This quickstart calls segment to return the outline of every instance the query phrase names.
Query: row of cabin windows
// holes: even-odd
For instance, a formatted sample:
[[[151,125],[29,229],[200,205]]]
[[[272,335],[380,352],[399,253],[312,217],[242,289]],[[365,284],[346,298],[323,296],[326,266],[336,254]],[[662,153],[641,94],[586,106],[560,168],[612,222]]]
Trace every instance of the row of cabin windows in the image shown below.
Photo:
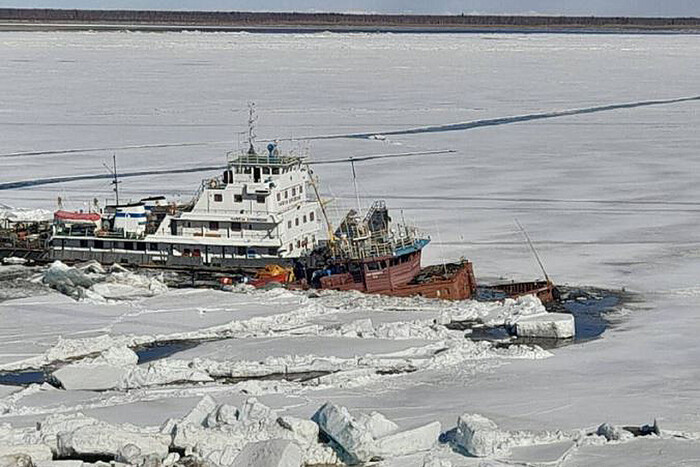
[[[148,250],[153,251],[159,251],[158,243],[130,242],[123,242],[122,246],[124,250],[146,251],[148,245]],[[98,249],[111,248],[119,248],[118,242],[106,242],[102,240],[95,240],[91,242],[87,240],[80,240],[80,247],[85,248],[89,247],[91,243],[93,247]],[[201,256],[201,249],[191,249],[185,248],[183,251],[183,256],[190,256],[197,257]],[[246,247],[235,247],[235,254],[241,256],[246,255],[252,252],[258,253],[256,250],[249,249]],[[274,256],[278,255],[278,248],[272,247],[266,249],[262,248],[268,255]],[[315,235],[312,240],[315,242]]]
[[[80,240],[80,248],[87,248],[90,246],[97,249],[114,248],[119,248],[119,242],[106,242],[102,240],[95,240],[91,242],[87,240]],[[149,250],[154,251],[158,250],[158,243],[151,243],[147,244],[142,242],[123,242],[122,247],[125,250],[147,251],[147,245]]]
[[[315,214],[313,211],[308,214],[308,219],[307,221],[307,216],[305,213],[302,217],[303,223],[312,222],[315,220]],[[300,225],[300,219],[297,217],[294,222],[296,227]],[[288,229],[292,229],[292,221],[288,219]]]
[[[297,186],[299,187],[295,187],[291,188],[291,196],[293,197],[297,195],[297,189],[300,196],[303,192],[302,186]],[[288,199],[290,195],[290,190],[285,190],[284,193],[284,199]],[[278,192],[276,196],[277,196],[277,201],[280,202],[283,194]]]
[[[241,194],[235,194],[234,197],[234,201],[235,203],[239,203],[243,202],[243,195]],[[265,195],[257,195],[256,198],[256,202],[261,204],[265,203]],[[214,194],[214,201],[217,202],[222,202],[223,200],[223,195],[221,194]],[[279,199],[279,193],[278,195],[278,201]]]
[[[250,249],[246,247],[235,247],[234,251],[236,255],[241,256],[246,256],[250,254],[258,254],[259,251],[254,249]],[[201,250],[197,248],[193,249],[185,248],[183,251],[182,256],[189,257],[202,257]],[[278,248],[271,247],[266,249],[262,248],[261,250],[266,252],[269,255],[275,256],[278,255]],[[226,254],[231,254],[227,252]]]
[[[228,228],[232,231],[238,231],[242,230],[243,226],[240,222],[231,222]],[[219,230],[221,227],[221,223],[217,221],[209,221],[209,230]],[[192,227],[192,223],[188,221],[185,223],[185,227],[190,228]],[[248,229],[252,229],[252,226],[250,224],[246,224]],[[196,224],[194,227],[197,228]]]
[[[409,255],[403,255],[403,256],[392,258],[391,260],[385,261],[384,260],[375,262],[367,263],[368,270],[372,271],[376,271],[386,269],[389,265],[393,267],[407,262],[411,260]]]
[[[277,167],[261,167],[260,170],[263,175],[278,175],[281,173],[287,173],[292,169],[285,168],[281,169]],[[235,167],[235,173],[240,174],[249,174],[253,173],[252,168],[250,167]]]
[[[303,239],[298,239],[296,242],[296,247],[297,249],[302,248],[307,248],[309,245],[309,241],[308,237],[304,237]],[[294,249],[294,243],[289,243],[289,252],[292,252]],[[316,238],[314,234],[311,238],[311,245],[315,244],[316,240]]]

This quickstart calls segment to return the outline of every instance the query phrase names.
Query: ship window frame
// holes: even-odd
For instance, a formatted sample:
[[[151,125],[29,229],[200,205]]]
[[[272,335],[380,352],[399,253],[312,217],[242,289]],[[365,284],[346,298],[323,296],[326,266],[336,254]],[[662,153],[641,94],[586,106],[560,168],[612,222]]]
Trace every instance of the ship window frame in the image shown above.
[[[297,218],[299,217],[295,218],[295,226],[299,226],[299,218]]]
[[[366,266],[368,271],[380,271],[381,269],[380,264],[377,262],[370,262],[366,264]]]
[[[272,175],[279,175],[279,169],[278,167],[274,167],[270,170],[272,170]]]
[[[94,240],[93,245],[94,248],[103,249],[104,249],[104,241],[102,240]]]
[[[280,202],[281,200],[281,193],[278,192],[276,195],[277,202]]]
[[[312,212],[309,212],[309,221],[312,222],[315,220],[315,215],[314,211],[310,211]]]
[[[209,231],[214,230],[218,231],[220,227],[218,221],[209,221]]]
[[[262,167],[262,174],[265,175],[270,175],[270,168],[268,167]]]
[[[241,194],[234,194],[234,203],[242,203],[243,201],[243,195]]]
[[[292,221],[290,220],[288,220],[287,227],[289,229],[293,228],[292,227]]]
[[[215,193],[217,194],[214,194],[214,202],[223,202],[223,195],[219,193]]]
[[[303,216],[303,223],[307,223],[307,216],[305,213]]]
[[[244,229],[242,229],[242,223],[240,222],[231,222],[230,225],[230,230],[234,232],[239,232]]]
[[[266,201],[266,196],[264,195],[257,195],[256,198],[256,202],[259,204],[264,204]]]
[[[157,251],[159,250],[158,243],[150,243],[149,248],[153,251]]]
[[[291,191],[291,195],[292,197],[296,196],[296,187],[292,187]]]
[[[287,199],[288,199],[289,195],[289,194],[288,190],[285,190],[284,193],[284,198]]]

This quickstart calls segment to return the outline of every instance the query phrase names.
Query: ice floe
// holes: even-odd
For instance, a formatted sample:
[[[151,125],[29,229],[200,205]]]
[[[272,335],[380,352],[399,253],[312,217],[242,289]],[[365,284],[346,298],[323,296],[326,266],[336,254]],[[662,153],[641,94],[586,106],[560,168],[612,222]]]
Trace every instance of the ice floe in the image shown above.
[[[121,300],[130,300],[164,294],[168,289],[164,282],[158,277],[134,273],[116,264],[106,269],[97,262],[91,262],[78,266],[69,266],[59,261],[54,261],[42,276],[42,281],[56,290],[77,300],[84,300],[98,302]]]
[[[575,319],[573,315],[565,313],[545,313],[541,314],[520,317],[514,321],[509,322],[510,326],[514,327],[516,335],[520,337],[551,339],[569,339],[575,337]]]

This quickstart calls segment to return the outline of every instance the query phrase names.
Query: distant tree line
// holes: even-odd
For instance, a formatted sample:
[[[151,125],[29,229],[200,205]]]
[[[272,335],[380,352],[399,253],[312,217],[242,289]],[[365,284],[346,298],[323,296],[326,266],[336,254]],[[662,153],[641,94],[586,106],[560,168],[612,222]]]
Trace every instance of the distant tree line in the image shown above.
[[[9,21],[40,22],[117,23],[218,26],[296,26],[365,27],[388,26],[423,27],[499,27],[584,28],[588,27],[657,28],[696,28],[700,26],[700,18],[596,17],[544,16],[453,15],[394,15],[372,14],[247,12],[160,11],[113,10],[28,9],[0,8],[0,20]]]

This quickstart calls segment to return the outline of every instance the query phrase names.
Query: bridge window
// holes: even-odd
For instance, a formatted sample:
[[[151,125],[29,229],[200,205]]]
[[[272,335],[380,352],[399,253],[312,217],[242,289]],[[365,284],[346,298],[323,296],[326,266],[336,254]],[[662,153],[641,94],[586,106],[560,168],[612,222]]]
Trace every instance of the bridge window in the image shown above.
[[[241,229],[241,223],[239,222],[232,222],[231,225],[231,230],[234,231],[240,231]]]
[[[234,202],[237,203],[241,203],[243,201],[243,197],[242,194],[235,194],[234,197]]]
[[[223,197],[222,194],[214,194],[214,201],[217,202],[221,202],[223,201]]]
[[[265,196],[263,195],[257,195],[257,199],[256,197],[257,203],[265,203]]]
[[[209,224],[209,230],[219,230],[219,222],[215,221],[210,221]]]

